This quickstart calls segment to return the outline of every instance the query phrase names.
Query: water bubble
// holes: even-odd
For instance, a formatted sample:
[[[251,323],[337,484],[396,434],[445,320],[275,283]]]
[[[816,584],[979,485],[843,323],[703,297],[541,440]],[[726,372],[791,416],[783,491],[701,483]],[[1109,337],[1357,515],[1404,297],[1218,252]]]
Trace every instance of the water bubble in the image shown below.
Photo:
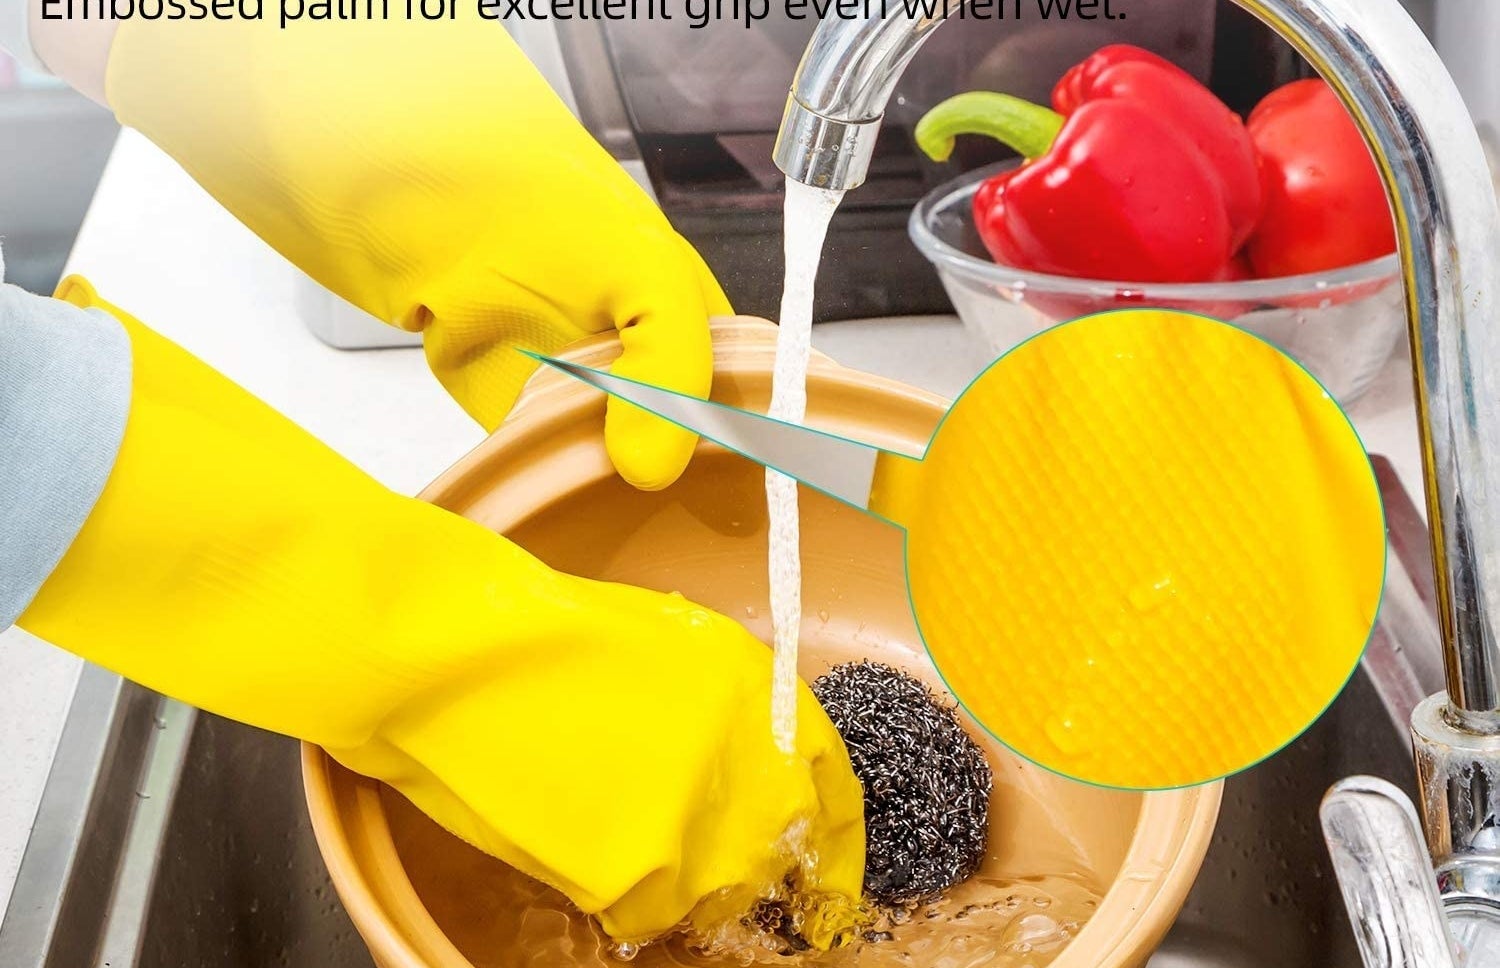
[[[1128,596],[1131,604],[1137,611],[1144,612],[1152,611],[1166,604],[1176,592],[1171,576],[1163,576],[1146,586],[1140,586],[1130,592]]]
[[[1082,752],[1087,745],[1079,732],[1074,719],[1069,713],[1063,713],[1048,720],[1044,728],[1046,735],[1061,752],[1070,755]]]

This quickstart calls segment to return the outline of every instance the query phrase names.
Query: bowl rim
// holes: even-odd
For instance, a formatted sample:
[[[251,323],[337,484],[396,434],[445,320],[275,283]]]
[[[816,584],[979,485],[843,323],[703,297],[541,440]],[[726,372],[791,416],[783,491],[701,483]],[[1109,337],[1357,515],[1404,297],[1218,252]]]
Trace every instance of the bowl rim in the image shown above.
[[[983,285],[1069,295],[1181,302],[1239,300],[1273,301],[1312,294],[1322,294],[1401,276],[1399,257],[1394,253],[1337,270],[1289,276],[1227,282],[1159,283],[1068,277],[1007,266],[969,254],[940,238],[929,223],[936,212],[961,200],[968,209],[968,201],[986,178],[1017,166],[1017,161],[1006,161],[971,170],[932,189],[917,202],[908,219],[908,233],[914,244],[936,267]]]

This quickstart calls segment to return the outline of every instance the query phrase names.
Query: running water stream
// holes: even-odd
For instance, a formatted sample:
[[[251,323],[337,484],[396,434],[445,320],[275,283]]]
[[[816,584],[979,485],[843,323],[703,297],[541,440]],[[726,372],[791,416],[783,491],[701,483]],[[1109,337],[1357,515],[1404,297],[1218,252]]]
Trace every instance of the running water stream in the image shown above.
[[[783,421],[802,423],[806,409],[806,378],[810,354],[815,279],[829,222],[843,197],[843,192],[812,187],[788,178],[784,208],[784,278],[769,416]],[[769,588],[774,637],[774,665],[771,718],[774,739],[779,749],[788,755],[794,751],[796,730],[797,659],[801,620],[801,572],[797,483],[794,479],[768,468],[765,476],[769,523]]]

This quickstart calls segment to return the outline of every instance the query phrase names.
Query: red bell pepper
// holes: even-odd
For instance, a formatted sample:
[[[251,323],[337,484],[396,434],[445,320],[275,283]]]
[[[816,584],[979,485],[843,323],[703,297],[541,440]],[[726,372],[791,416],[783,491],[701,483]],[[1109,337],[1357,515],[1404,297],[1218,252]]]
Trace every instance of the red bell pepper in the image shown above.
[[[1312,79],[1294,82],[1271,93],[1251,113],[1247,127],[1260,155],[1265,204],[1261,223],[1247,245],[1247,254],[1258,276],[1277,277],[1326,271],[1375,259],[1395,251],[1394,225],[1384,186],[1365,141],[1348,112],[1325,81]]]
[[[1237,209],[1213,160],[1173,117],[1170,108],[1118,96],[1083,102],[1066,116],[1007,95],[973,91],[953,97],[932,109],[919,123],[914,134],[921,149],[936,161],[948,158],[958,134],[983,133],[1005,142],[1028,159],[1021,167],[986,180],[974,200],[974,217],[980,236],[995,259],[1005,265],[1059,275],[1139,283],[1203,281],[1219,277],[1236,252],[1232,209]]]
[[[1255,151],[1245,125],[1235,113],[1197,79],[1173,63],[1137,46],[1118,44],[1104,47],[1068,71],[1053,89],[1052,106],[1063,115],[1071,115],[1086,103],[1107,99],[1122,99],[1144,105],[1170,120],[1210,162],[1220,178],[1236,251],[1249,238],[1261,215],[1262,192]]]

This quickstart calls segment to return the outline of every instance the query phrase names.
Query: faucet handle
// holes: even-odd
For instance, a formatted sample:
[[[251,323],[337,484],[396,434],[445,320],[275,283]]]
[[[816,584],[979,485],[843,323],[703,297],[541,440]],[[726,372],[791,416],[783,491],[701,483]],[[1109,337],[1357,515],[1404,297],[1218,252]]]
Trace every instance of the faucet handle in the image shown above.
[[[1414,807],[1402,791],[1389,782],[1373,777],[1353,776],[1336,783],[1325,796],[1320,809],[1320,819],[1342,893],[1366,968],[1458,968],[1454,945]]]

